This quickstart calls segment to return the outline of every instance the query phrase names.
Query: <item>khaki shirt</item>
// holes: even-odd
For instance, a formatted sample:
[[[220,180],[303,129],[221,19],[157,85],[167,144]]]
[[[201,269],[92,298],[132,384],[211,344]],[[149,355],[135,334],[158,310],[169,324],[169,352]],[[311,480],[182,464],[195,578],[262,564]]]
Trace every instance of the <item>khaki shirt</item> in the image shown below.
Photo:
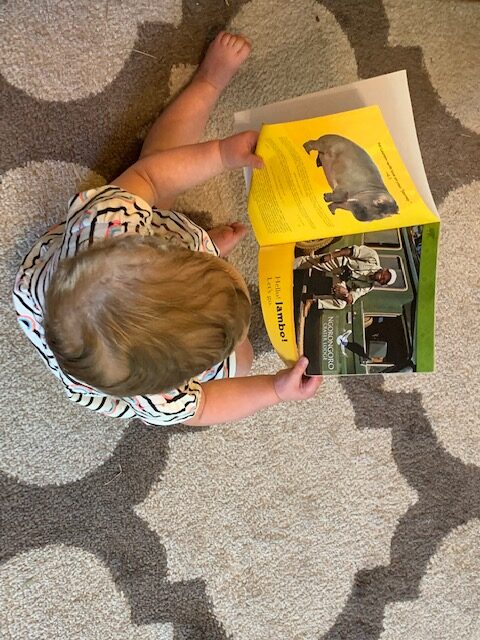
[[[352,257],[347,257],[343,256],[334,258],[330,261],[325,263],[319,263],[318,258],[308,256],[304,256],[296,260],[295,267],[303,266],[307,264],[312,267],[331,274],[334,276],[334,283],[342,283],[348,288],[352,296],[352,303],[372,289],[374,282],[367,276],[381,269],[380,260],[376,251],[364,245],[354,245],[349,248],[352,250]],[[341,277],[342,271],[346,266],[352,271],[351,275],[347,280]]]

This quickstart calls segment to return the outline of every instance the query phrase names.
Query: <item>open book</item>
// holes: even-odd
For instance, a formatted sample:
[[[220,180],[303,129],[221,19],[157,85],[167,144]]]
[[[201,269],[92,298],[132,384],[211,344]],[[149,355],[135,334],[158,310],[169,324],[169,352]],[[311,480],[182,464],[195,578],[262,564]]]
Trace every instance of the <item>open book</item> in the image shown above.
[[[256,153],[264,159],[264,168],[246,171],[249,215],[259,244],[259,290],[264,319],[271,342],[282,359],[290,365],[304,353],[309,359],[308,375],[326,375],[432,371],[434,367],[434,317],[436,260],[440,220],[428,186],[418,144],[405,70],[235,114],[235,130],[260,129]]]

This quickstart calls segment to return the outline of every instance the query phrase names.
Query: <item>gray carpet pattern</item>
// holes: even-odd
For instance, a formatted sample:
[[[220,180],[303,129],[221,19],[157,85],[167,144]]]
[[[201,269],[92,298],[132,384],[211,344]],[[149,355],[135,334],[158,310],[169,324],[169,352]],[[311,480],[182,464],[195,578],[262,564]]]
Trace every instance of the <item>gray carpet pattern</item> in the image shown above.
[[[474,640],[480,637],[480,391],[476,273],[480,184],[479,3],[470,0],[409,2],[398,0],[292,0],[166,0],[160,1],[17,0],[0,6],[1,194],[4,234],[0,249],[2,332],[0,486],[1,505],[0,626],[5,639],[118,638],[177,640],[243,639],[328,640]],[[209,39],[223,26],[250,36],[253,42],[252,55],[219,102],[205,137],[229,135],[235,111],[403,68],[407,70],[419,140],[429,182],[442,219],[437,302],[437,369],[435,375],[328,380],[315,400],[272,408],[236,424],[197,429],[182,427],[163,429],[96,416],[70,405],[17,328],[9,296],[15,272],[29,244],[49,226],[63,218],[67,199],[81,187],[106,183],[136,158],[141,142],[156,114],[192,74]],[[223,175],[181,199],[179,206],[204,226],[246,216],[242,174]],[[254,372],[271,372],[280,366],[263,330],[256,286],[255,241],[250,236],[231,258],[247,277],[255,306],[251,334],[256,354]]]

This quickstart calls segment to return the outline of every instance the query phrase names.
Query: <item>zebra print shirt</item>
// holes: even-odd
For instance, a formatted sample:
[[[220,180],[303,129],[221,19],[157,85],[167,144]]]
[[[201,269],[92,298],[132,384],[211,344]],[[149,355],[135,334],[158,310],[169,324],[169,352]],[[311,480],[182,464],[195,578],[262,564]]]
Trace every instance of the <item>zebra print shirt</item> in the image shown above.
[[[128,418],[138,417],[148,424],[159,425],[169,425],[182,422],[194,416],[201,394],[200,383],[233,376],[235,372],[235,354],[182,386],[168,393],[120,398],[109,396],[73,378],[62,371],[45,340],[42,323],[45,294],[52,276],[61,260],[88,248],[92,243],[128,232],[135,232],[144,235],[157,235],[180,242],[192,251],[205,251],[218,256],[218,250],[206,232],[180,213],[152,208],[142,199],[111,184],[97,189],[91,189],[77,194],[69,200],[67,217],[65,221],[52,228],[38,240],[25,258],[16,277],[13,294],[13,299],[19,323],[48,368],[63,382],[67,396],[77,404],[113,417]]]

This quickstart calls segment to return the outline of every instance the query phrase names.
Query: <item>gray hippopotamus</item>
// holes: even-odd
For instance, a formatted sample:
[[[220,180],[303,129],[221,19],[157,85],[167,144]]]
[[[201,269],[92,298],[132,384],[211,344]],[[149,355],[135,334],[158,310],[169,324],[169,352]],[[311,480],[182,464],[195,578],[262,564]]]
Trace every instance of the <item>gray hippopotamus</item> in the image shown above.
[[[338,135],[325,135],[315,140],[310,140],[303,145],[306,152],[317,151],[317,167],[322,166],[333,192],[324,194],[325,201],[330,203],[329,208],[333,215],[338,207],[350,211],[358,221],[370,221],[386,217],[398,213],[398,206],[394,199],[389,193],[375,164],[367,153],[359,146],[350,140]]]

